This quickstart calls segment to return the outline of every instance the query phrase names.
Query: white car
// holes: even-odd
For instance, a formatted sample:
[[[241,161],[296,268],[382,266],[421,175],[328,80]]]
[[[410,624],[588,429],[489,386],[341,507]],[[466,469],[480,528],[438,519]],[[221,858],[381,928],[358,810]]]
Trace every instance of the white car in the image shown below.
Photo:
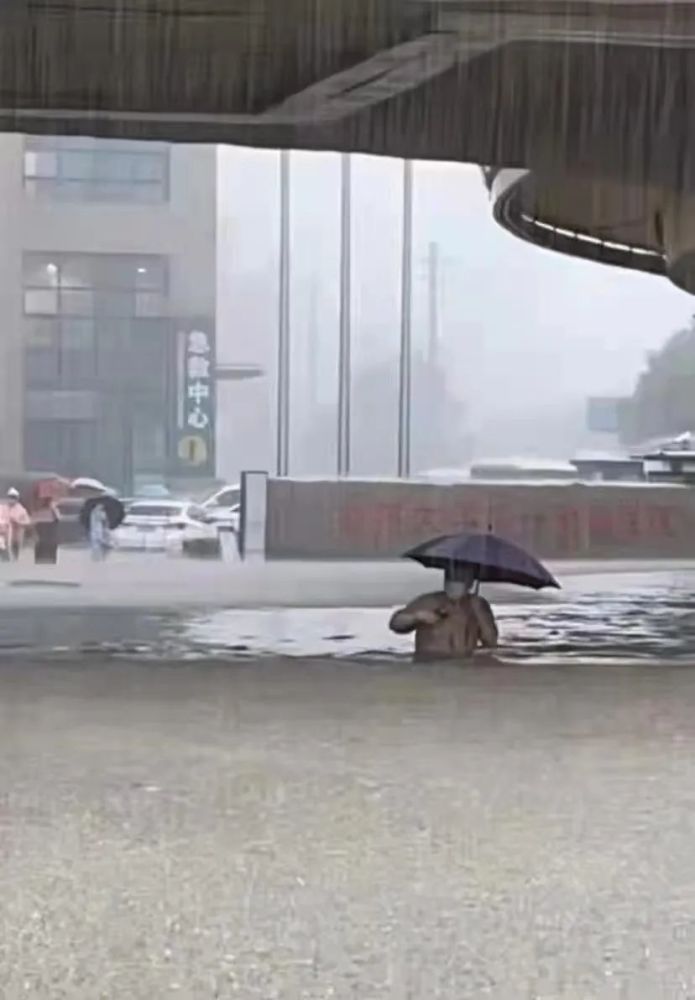
[[[187,502],[163,500],[144,500],[131,502],[124,521],[113,533],[114,546],[121,550],[148,551],[178,551],[193,555],[217,555],[221,551],[217,527],[211,521],[201,506]]]
[[[241,487],[237,484],[223,487],[214,493],[202,503],[202,507],[212,522],[216,524],[219,530],[233,531],[238,534],[240,522],[241,496]]]

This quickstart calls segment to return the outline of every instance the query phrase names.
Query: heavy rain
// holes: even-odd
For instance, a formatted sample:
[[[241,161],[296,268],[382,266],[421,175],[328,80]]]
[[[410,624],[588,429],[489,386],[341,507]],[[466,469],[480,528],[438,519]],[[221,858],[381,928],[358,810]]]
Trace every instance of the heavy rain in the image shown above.
[[[693,998],[694,994],[692,859],[695,629],[695,161],[693,148],[695,4],[690,0],[192,0],[133,2],[19,0],[0,9],[0,306],[0,690],[2,997],[81,1000],[166,997],[312,1000]]]

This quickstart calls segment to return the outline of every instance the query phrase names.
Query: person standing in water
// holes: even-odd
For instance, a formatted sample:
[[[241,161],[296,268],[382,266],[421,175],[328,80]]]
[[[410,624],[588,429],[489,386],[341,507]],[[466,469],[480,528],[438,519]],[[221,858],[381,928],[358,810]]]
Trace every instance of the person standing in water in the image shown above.
[[[59,540],[59,515],[57,507],[50,497],[43,497],[34,515],[33,520],[35,536],[34,553],[34,561],[38,564],[56,564],[57,556]]]
[[[390,629],[397,634],[408,634],[415,631],[415,658],[470,658],[479,645],[489,649],[496,648],[498,641],[498,631],[493,612],[488,601],[472,590],[474,582],[473,572],[467,569],[455,570],[445,573],[445,590],[422,595],[394,613],[389,622]]]
[[[93,561],[103,561],[106,557],[111,545],[110,538],[110,528],[107,514],[103,504],[95,503],[91,511],[89,517],[89,536],[91,553]]]
[[[7,493],[6,502],[0,505],[0,526],[5,535],[8,557],[15,561],[19,558],[24,539],[25,532],[31,527],[31,519],[25,507],[21,502],[18,490],[14,488],[10,488]]]

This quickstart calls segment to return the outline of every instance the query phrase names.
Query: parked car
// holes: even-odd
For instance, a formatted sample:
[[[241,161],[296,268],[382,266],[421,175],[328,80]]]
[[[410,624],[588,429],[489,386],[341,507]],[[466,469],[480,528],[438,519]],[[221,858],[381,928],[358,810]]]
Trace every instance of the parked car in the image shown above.
[[[226,485],[211,495],[201,505],[209,517],[217,526],[219,530],[226,530],[238,533],[240,521],[241,499],[241,485]]]
[[[185,555],[218,556],[222,552],[217,528],[201,506],[183,501],[135,501],[129,505],[125,519],[120,527],[113,532],[114,547],[122,550],[141,551],[182,551]]]
[[[136,490],[135,499],[150,500],[163,500],[174,499],[170,490],[165,484],[157,482],[152,483],[147,483],[143,484]]]

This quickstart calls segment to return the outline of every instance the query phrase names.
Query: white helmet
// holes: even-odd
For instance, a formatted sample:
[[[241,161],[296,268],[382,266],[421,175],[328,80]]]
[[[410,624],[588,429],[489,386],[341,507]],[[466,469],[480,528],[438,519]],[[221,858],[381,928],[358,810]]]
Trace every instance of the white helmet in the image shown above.
[[[13,487],[7,490],[7,497],[11,499],[19,499],[20,495],[16,488]]]

